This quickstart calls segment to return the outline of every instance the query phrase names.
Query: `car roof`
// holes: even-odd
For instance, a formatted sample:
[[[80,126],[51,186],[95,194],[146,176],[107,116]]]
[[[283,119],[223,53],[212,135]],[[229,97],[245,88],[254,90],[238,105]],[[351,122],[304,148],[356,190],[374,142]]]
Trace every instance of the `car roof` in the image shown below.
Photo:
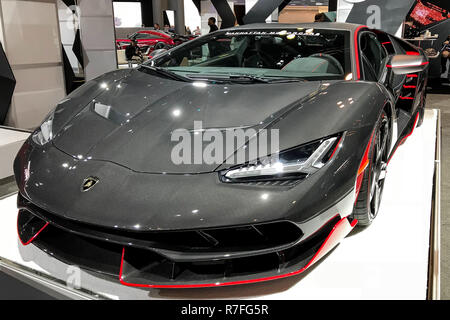
[[[281,23],[258,23],[250,24],[229,28],[223,30],[250,30],[259,29],[259,30],[279,28],[283,29],[284,28],[288,29],[291,28],[314,28],[336,30],[342,30],[353,31],[362,25],[348,23],[330,22],[316,22],[314,23],[299,23],[295,24]]]

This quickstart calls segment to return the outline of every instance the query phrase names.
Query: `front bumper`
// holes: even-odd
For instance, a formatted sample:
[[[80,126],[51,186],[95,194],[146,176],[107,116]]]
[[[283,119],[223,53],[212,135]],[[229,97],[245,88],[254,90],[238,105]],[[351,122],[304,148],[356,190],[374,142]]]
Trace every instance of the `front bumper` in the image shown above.
[[[278,243],[270,243],[267,236],[260,239],[260,243],[253,243],[253,251],[249,243],[246,251],[239,246],[224,248],[220,244],[212,245],[208,248],[202,247],[181,248],[173,243],[164,242],[164,239],[177,238],[173,234],[165,237],[163,233],[152,233],[151,236],[161,236],[147,239],[141,235],[131,236],[127,238],[113,230],[103,229],[89,225],[70,225],[70,222],[40,210],[19,194],[18,203],[19,208],[18,225],[19,237],[23,245],[32,244],[63,262],[119,279],[120,283],[129,286],[156,288],[174,288],[207,287],[242,284],[277,279],[300,274],[320,259],[336,245],[353,229],[357,221],[335,214],[324,223],[322,221],[335,207],[307,223],[282,232],[276,229],[281,239]],[[298,239],[286,237],[287,233],[294,235],[295,228],[299,230]],[[244,236],[234,240],[244,243],[249,242]],[[314,229],[306,238],[304,232],[309,229]],[[270,227],[265,229],[258,226],[258,230],[270,231]],[[239,229],[245,229],[251,226],[240,226]],[[210,234],[210,229],[200,230]],[[195,231],[189,230],[184,233]]]

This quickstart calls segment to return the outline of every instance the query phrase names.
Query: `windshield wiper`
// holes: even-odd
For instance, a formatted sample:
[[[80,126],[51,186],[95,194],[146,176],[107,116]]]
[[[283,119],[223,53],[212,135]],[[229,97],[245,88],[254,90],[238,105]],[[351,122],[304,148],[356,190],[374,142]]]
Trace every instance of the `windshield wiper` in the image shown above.
[[[306,80],[302,78],[292,77],[278,77],[274,78],[268,78],[268,82],[271,83],[280,83],[297,82],[304,81]]]
[[[256,76],[248,75],[230,75],[229,78],[230,80],[235,81],[240,81],[244,80],[245,81],[249,81],[263,83],[268,83],[271,81],[268,79]]]
[[[270,80],[263,78],[255,76],[247,75],[219,75],[203,74],[201,75],[189,75],[190,80],[191,79],[209,81],[217,81],[224,82],[222,81],[243,82],[247,82],[245,83],[251,82],[268,83],[271,81]]]
[[[140,67],[153,71],[158,74],[174,80],[187,82],[191,82],[192,80],[189,78],[179,75],[172,71],[168,70],[164,68],[154,66],[144,65],[146,64],[142,64],[138,67]]]
[[[279,77],[273,78],[248,75],[233,74],[229,75],[217,75],[203,74],[201,75],[187,75],[191,79],[209,81],[228,81],[242,83],[283,83],[292,82],[305,81],[303,79],[290,77],[289,78],[283,77]]]

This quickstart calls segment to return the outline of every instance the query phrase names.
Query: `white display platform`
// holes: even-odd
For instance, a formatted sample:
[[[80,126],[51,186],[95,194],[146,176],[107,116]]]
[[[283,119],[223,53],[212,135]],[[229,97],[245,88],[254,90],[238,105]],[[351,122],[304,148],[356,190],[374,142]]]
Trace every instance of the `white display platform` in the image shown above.
[[[31,134],[28,132],[18,131],[13,129],[9,129],[5,127],[0,127],[0,179],[2,179],[13,175],[13,161],[16,155],[23,143],[28,137]]]
[[[116,281],[105,280],[94,274],[81,271],[80,276],[81,292],[91,291],[101,296],[114,299],[156,299],[160,298],[191,299],[218,299],[235,298],[258,299],[426,299],[427,288],[431,205],[435,150],[437,110],[426,110],[424,124],[415,130],[413,135],[398,149],[388,168],[383,199],[378,216],[370,227],[363,230],[356,229],[337,247],[323,259],[306,272],[298,276],[262,283],[225,287],[190,289],[141,289],[122,286]],[[16,197],[10,197],[0,201],[0,210],[2,217],[0,225],[0,267],[13,264],[17,270],[25,267],[29,279],[33,278],[29,271],[45,274],[38,279],[49,286],[54,285],[53,279],[59,279],[60,286],[68,280],[71,288],[77,285],[78,270],[63,263],[49,256],[32,245],[25,247],[20,244],[16,234]]]

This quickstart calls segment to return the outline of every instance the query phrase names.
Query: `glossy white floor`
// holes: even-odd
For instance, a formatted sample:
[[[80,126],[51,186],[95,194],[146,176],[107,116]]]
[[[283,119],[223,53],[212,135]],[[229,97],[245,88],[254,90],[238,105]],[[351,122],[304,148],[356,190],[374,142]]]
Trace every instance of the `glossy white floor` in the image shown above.
[[[81,272],[80,279],[82,288],[110,298],[133,299],[174,298],[208,298],[326,299],[426,299],[426,294],[431,203],[436,131],[436,120],[437,112],[427,111],[423,125],[415,130],[413,135],[397,151],[389,166],[385,185],[384,196],[378,217],[369,228],[352,232],[336,249],[305,273],[301,275],[274,281],[249,285],[202,289],[153,289],[147,290],[125,287],[115,282],[99,278],[90,273]],[[68,278],[77,286],[77,281],[73,282],[76,270],[58,261],[31,245],[27,247],[21,245],[16,236],[16,197],[10,197],[0,201],[1,222],[0,227],[0,256],[16,263],[19,267],[24,266],[58,279],[65,283]]]

